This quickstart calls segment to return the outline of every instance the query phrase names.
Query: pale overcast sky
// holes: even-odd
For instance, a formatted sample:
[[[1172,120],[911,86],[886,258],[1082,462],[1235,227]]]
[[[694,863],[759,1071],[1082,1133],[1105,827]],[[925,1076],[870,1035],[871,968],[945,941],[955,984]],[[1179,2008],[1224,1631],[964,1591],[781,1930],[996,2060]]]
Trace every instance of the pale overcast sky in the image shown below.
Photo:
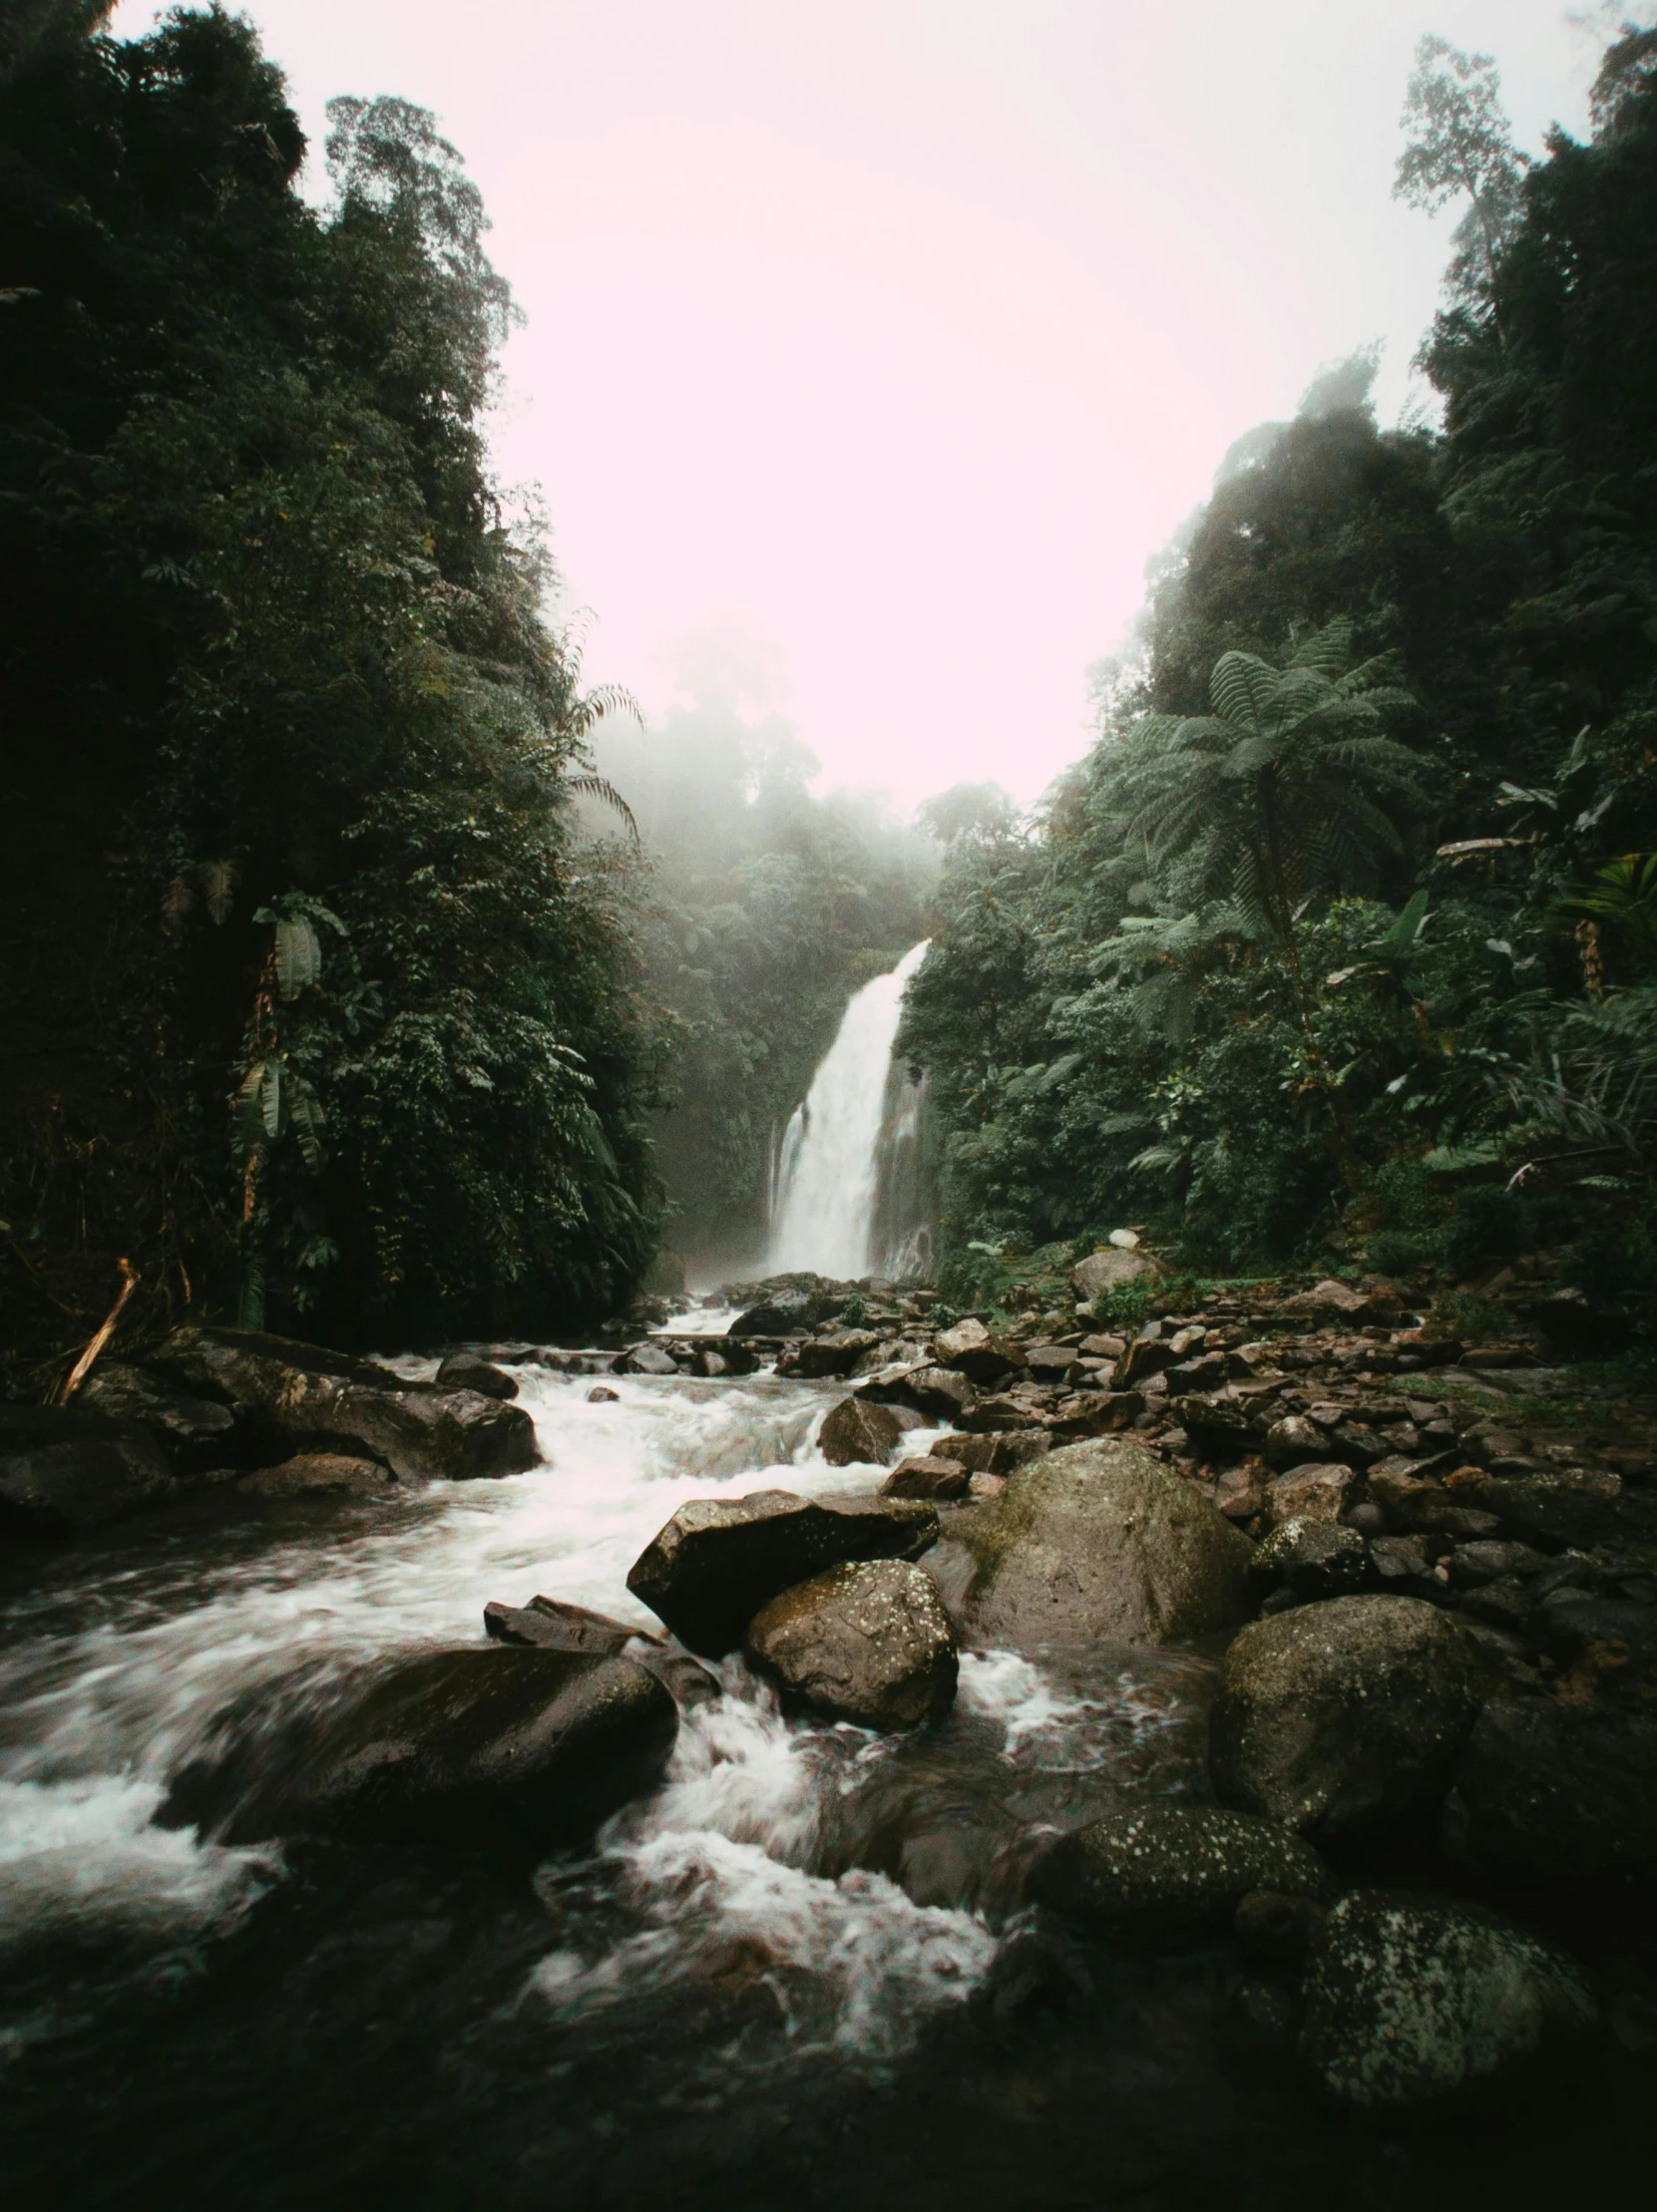
[[[1389,196],[1414,42],[1426,29],[1496,55],[1520,142],[1536,150],[1550,121],[1580,131],[1599,44],[1551,0],[255,0],[251,13],[319,150],[325,99],[392,92],[432,109],[480,183],[495,224],[491,248],[529,320],[510,345],[493,449],[504,480],[541,486],[572,604],[589,610],[587,677],[628,684],[652,712],[722,679],[791,716],[832,780],[886,786],[906,803],[957,780],[996,777],[1027,800],[1085,745],[1085,664],[1118,643],[1140,600],[1144,562],[1206,491],[1225,447],[1254,422],[1286,416],[1321,363],[1384,338],[1383,416],[1406,403],[1410,358],[1432,313],[1451,218],[1431,222]],[[125,0],[112,27],[130,36],[161,11]]]

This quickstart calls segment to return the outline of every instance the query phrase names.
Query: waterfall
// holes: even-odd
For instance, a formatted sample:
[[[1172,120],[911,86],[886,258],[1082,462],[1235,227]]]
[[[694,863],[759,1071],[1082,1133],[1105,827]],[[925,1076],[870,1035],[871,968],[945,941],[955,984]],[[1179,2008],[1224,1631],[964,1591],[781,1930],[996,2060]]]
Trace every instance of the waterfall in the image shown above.
[[[785,1132],[777,1160],[766,1273],[808,1270],[844,1281],[887,1269],[907,1238],[921,1256],[921,1223],[897,1218],[884,1195],[913,1182],[908,1166],[919,1158],[920,1094],[892,1060],[905,987],[929,949],[925,941],[913,947],[894,970],[871,981],[850,1000],[835,1039]],[[895,1201],[904,1216],[914,1211],[912,1199]],[[900,1158],[906,1166],[893,1178]]]

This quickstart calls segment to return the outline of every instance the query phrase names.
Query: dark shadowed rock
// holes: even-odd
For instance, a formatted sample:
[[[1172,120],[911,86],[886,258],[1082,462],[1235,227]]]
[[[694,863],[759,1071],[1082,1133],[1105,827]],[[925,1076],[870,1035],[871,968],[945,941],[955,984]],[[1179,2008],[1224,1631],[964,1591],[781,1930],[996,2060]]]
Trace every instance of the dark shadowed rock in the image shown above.
[[[1361,2112],[1377,2114],[1447,2105],[1493,2086],[1551,2045],[1592,2028],[1598,2006],[1582,1975],[1569,1956],[1496,1917],[1462,1905],[1375,1891],[1355,1891],[1335,1904],[1311,1950],[1298,2053],[1328,2095]]]
[[[1485,1684],[1474,1643],[1431,1605],[1416,1599],[1382,1595],[1344,1597],[1277,1615],[1243,1630],[1225,1654],[1211,1722],[1210,1767],[1216,1793],[1224,1802],[1286,1824],[1319,1840],[1331,1840],[1385,1825],[1437,1803],[1471,1725]]]
[[[954,1637],[935,1584],[922,1569],[899,1560],[841,1564],[780,1594],[759,1612],[748,1626],[744,1649],[751,1663],[784,1690],[829,1717],[883,1729],[904,1728],[941,1716],[955,1697],[958,1667]]]
[[[1593,1915],[1608,1905],[1619,1911],[1657,1880],[1657,1714],[1648,1708],[1598,1705],[1539,1696],[1506,1696],[1486,1704],[1466,1741],[1446,1808],[1446,1841],[1453,1857],[1486,1879],[1580,1915]]]
[[[923,1456],[904,1460],[882,1484],[882,1495],[926,1499],[955,1499],[966,1495],[971,1478],[970,1470],[960,1460],[942,1456]]]
[[[924,1502],[880,1497],[817,1501],[772,1489],[741,1498],[690,1501],[675,1513],[630,1570],[626,1585],[693,1652],[716,1659],[740,1646],[749,1622],[771,1598],[835,1564],[850,1560],[915,1559],[937,1540],[937,1512]]]
[[[439,1365],[435,1380],[443,1387],[471,1389],[484,1396],[503,1402],[515,1399],[519,1393],[518,1383],[512,1376],[478,1353],[463,1350],[447,1355]]]
[[[221,1719],[214,1750],[181,1774],[158,1818],[166,1826],[194,1825],[233,1843],[317,1831],[364,1843],[418,1843],[456,1849],[539,1849],[586,1836],[617,1807],[654,1782],[671,1750],[678,1719],[672,1696],[649,1672],[625,1659],[507,1647],[436,1653],[398,1665],[269,1724],[249,1701]]]
[[[485,1632],[494,1640],[508,1644],[605,1657],[618,1656],[637,1632],[613,1619],[581,1606],[537,1595],[520,1609],[491,1601],[484,1609]]]
[[[1333,1878],[1314,1849],[1275,1822],[1221,1808],[1156,1805],[1115,1812],[1064,1835],[1038,1863],[1031,1881],[1034,1895],[1121,1942],[1137,1945],[1178,1944],[1216,1938],[1229,1931],[1241,1900],[1257,1891],[1319,1899],[1333,1895]]]
[[[525,1410],[467,1391],[404,1381],[383,1368],[317,1347],[254,1331],[191,1327],[176,1330],[149,1360],[151,1366],[185,1387],[231,1407],[247,1457],[273,1459],[279,1454],[337,1451],[378,1459],[400,1477],[490,1478],[523,1471],[539,1462],[533,1422]]]
[[[189,1393],[162,1377],[122,1362],[101,1362],[92,1372],[74,1402],[77,1410],[99,1415],[123,1427],[142,1426],[154,1437],[175,1472],[190,1474],[220,1466],[233,1455],[230,1440],[236,1418],[227,1406]]]
[[[180,1495],[180,1486],[149,1429],[138,1425],[125,1426],[78,1408],[30,1406],[0,1403],[0,1533],[51,1538],[77,1534],[166,1503]]]
[[[273,1467],[257,1470],[238,1479],[234,1488],[242,1495],[275,1499],[336,1495],[373,1496],[386,1494],[396,1486],[393,1477],[375,1461],[340,1454],[314,1453],[297,1455]]]
[[[1019,1431],[948,1435],[937,1447],[939,1454],[960,1462],[972,1474],[1003,1476],[1047,1454],[1052,1448],[1052,1438],[1046,1430],[1037,1428]]]
[[[891,1407],[854,1396],[842,1401],[824,1419],[817,1443],[830,1465],[886,1464],[905,1431],[902,1420]]]
[[[965,1622],[975,1640],[1029,1651],[1049,1644],[1111,1643],[1156,1644],[1228,1631],[1247,1616],[1246,1576],[1252,1549],[1192,1484],[1165,1471],[1142,1445],[1123,1439],[1101,1439],[1065,1446],[1010,1474],[1002,1496],[965,1510],[951,1529],[971,1559],[963,1602]]]
[[[1331,1521],[1295,1518],[1276,1528],[1261,1544],[1251,1563],[1251,1578],[1259,1588],[1286,1587],[1297,1596],[1308,1599],[1331,1598],[1360,1590],[1369,1572],[1369,1549],[1361,1532]]]
[[[806,1333],[837,1312],[844,1300],[836,1294],[800,1289],[780,1291],[740,1314],[729,1325],[727,1334],[733,1338],[746,1336],[781,1337]]]

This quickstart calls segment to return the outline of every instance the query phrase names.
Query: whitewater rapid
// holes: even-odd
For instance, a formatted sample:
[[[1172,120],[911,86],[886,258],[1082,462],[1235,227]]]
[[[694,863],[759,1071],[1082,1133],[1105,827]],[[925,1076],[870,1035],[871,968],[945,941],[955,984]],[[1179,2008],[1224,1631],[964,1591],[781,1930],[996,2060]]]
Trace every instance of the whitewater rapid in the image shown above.
[[[827,1465],[814,1438],[834,1391],[775,1378],[606,1377],[615,1401],[591,1402],[592,1379],[521,1365],[514,1370],[549,1464],[508,1480],[412,1488],[390,1500],[219,1531],[63,1556],[12,1610],[0,1654],[0,1946],[66,1933],[165,1944],[223,1926],[288,1877],[279,1846],[234,1849],[151,1823],[169,1783],[230,1699],[443,1645],[481,1642],[484,1603],[549,1594],[659,1630],[624,1587],[630,1563],[683,1500],[779,1486],[814,1496],[870,1490],[881,1470]],[[575,2021],[738,1959],[758,1963],[776,1990],[780,2028],[768,2062],[794,2062],[808,2049],[879,2060],[902,2052],[932,2010],[964,1999],[989,1970],[998,1938],[981,1911],[913,1899],[885,1872],[834,1864],[842,1810],[918,1754],[901,1739],[787,1719],[736,1658],[719,1668],[725,1694],[685,1714],[665,1784],[610,1822],[595,1851],[543,1870],[556,1925],[523,1999]],[[1078,1695],[1015,1654],[965,1654],[955,1729],[979,1730],[977,1753],[1019,1782],[1106,1770],[1135,1732],[1164,1725],[1169,1709],[1125,1678]],[[0,2022],[0,2038],[29,2039],[28,2022]]]

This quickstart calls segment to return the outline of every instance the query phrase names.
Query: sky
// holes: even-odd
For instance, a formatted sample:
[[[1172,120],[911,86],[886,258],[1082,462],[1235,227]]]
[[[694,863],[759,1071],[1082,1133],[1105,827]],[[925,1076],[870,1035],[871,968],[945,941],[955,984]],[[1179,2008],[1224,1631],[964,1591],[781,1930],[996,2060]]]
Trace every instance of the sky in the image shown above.
[[[825,782],[884,788],[906,806],[957,781],[997,779],[1028,803],[1087,744],[1087,665],[1120,645],[1142,600],[1145,563],[1207,493],[1225,448],[1256,422],[1286,418],[1319,367],[1379,338],[1386,347],[1376,398],[1385,421],[1423,394],[1409,364],[1433,311],[1453,215],[1431,220],[1390,197],[1411,51],[1425,30],[1496,56],[1519,143],[1535,151],[1553,121],[1580,133],[1601,37],[1542,0],[250,0],[319,156],[330,95],[394,93],[433,110],[480,184],[495,225],[489,246],[528,319],[509,342],[491,443],[502,482],[540,491],[589,680],[630,687],[655,727],[676,701],[785,713],[822,763]],[[123,0],[111,28],[135,36],[162,11]]]

